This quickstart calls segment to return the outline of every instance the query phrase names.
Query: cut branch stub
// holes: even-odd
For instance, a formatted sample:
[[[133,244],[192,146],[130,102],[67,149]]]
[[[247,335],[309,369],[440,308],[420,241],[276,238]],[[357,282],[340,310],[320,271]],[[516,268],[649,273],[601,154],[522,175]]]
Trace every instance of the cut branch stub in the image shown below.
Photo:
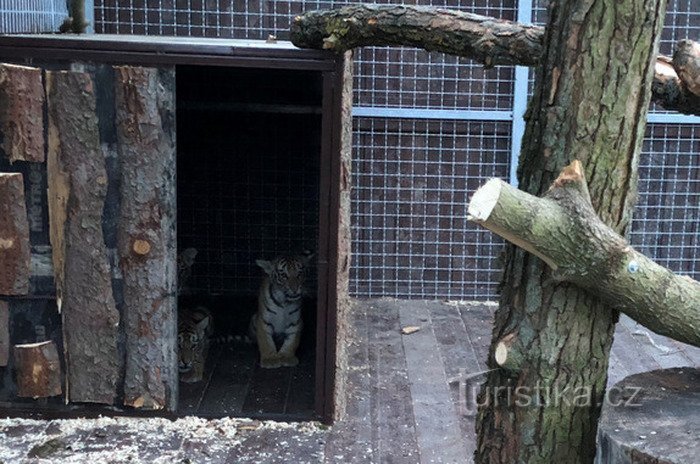
[[[511,333],[502,338],[496,345],[494,353],[494,359],[499,366],[513,372],[519,371],[525,357],[523,353],[523,347],[518,338],[517,333]]]
[[[599,219],[591,205],[581,163],[575,162],[563,170],[543,199],[518,190],[499,179],[492,179],[474,193],[468,208],[469,218],[542,259],[553,269],[558,280],[571,282],[596,293],[611,306],[618,308],[634,319],[658,333],[700,347],[700,283],[685,276],[678,276],[635,250],[621,237]]]
[[[687,40],[681,40],[678,44],[673,57],[673,66],[684,87],[695,96],[700,97],[700,44]]]

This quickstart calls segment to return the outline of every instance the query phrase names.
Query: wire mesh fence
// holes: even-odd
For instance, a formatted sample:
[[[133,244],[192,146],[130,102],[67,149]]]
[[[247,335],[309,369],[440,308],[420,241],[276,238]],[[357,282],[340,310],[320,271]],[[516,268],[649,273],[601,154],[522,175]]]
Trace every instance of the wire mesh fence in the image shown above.
[[[352,292],[357,296],[387,296],[415,298],[493,299],[498,281],[500,240],[465,223],[466,195],[489,176],[508,178],[512,146],[515,73],[512,67],[489,69],[456,58],[409,48],[367,48],[356,54],[355,104],[360,116],[355,118]],[[649,125],[640,167],[639,202],[631,234],[632,244],[674,270],[700,278],[698,233],[700,185],[698,159],[700,126],[679,120],[654,107],[658,122]],[[306,10],[339,7],[352,2],[327,1],[166,0],[96,0],[96,30],[100,32],[265,39],[271,34],[286,39],[290,18]],[[700,38],[700,11],[696,0],[669,0],[660,53],[671,54],[675,43],[682,38]],[[517,0],[415,1],[419,4],[453,8],[506,19],[517,19],[519,5]],[[532,15],[534,22],[543,23],[545,1],[534,1]],[[396,110],[388,118],[385,109]]]
[[[700,278],[700,125],[674,124],[649,124],[640,161],[639,199],[633,222],[630,240],[640,251],[652,257],[661,264],[677,272]]]
[[[404,298],[429,298],[484,299],[493,296],[498,281],[499,267],[494,258],[502,247],[502,241],[496,236],[466,221],[467,195],[487,179],[493,177],[508,177],[511,125],[507,122],[484,122],[441,120],[363,118],[355,121],[356,153],[353,211],[353,262],[351,288],[355,296],[389,295]]]
[[[58,31],[61,24],[67,16],[67,4],[65,0],[0,0],[0,33],[29,33],[52,32]]]

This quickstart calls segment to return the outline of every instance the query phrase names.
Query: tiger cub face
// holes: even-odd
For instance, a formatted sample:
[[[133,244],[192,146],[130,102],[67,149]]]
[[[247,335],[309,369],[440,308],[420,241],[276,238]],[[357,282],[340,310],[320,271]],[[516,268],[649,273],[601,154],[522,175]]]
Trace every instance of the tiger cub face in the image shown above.
[[[308,263],[314,255],[310,252],[306,252],[298,256],[281,256],[277,257],[271,261],[261,260],[257,260],[256,264],[264,270],[269,280],[272,292],[277,296],[283,297],[287,302],[292,302],[300,300],[304,294]]]
[[[198,382],[202,380],[210,342],[210,338],[213,333],[213,323],[212,316],[208,309],[201,306],[194,309],[188,308],[181,308],[178,317],[178,364],[181,382]]]

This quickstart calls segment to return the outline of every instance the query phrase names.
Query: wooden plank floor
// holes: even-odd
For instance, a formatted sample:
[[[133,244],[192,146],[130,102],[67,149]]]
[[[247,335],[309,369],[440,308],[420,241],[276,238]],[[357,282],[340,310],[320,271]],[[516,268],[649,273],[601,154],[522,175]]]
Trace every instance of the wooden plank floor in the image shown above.
[[[180,383],[180,402],[179,413],[207,417],[245,417],[281,419],[287,417],[295,420],[310,419],[314,411],[314,358],[312,349],[304,350],[299,353],[300,364],[294,368],[261,369],[257,362],[258,355],[255,345],[236,344],[228,346],[215,346],[211,349],[204,381],[195,383]]]
[[[356,301],[351,321],[355,331],[349,342],[349,374],[347,382],[347,417],[333,427],[326,443],[325,462],[390,463],[469,463],[475,447],[474,411],[460,406],[460,394],[457,383],[451,381],[464,374],[478,373],[485,370],[495,308],[493,304],[382,299]],[[654,334],[623,315],[617,328],[610,361],[609,384],[614,384],[629,375],[649,370],[680,366],[700,366],[700,350]],[[420,326],[420,331],[410,335],[401,335],[401,328],[409,325]],[[477,376],[474,381],[475,388],[483,378]]]

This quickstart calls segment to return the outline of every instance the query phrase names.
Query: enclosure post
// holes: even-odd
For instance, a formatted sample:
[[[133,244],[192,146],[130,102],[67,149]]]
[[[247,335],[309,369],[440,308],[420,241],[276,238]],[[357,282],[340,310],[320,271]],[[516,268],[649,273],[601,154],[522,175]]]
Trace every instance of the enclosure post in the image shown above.
[[[525,131],[525,124],[524,117],[527,106],[528,96],[529,68],[522,66],[515,66],[514,89],[512,112],[512,124],[511,143],[509,183],[514,186],[518,185],[517,174],[517,170],[519,162],[519,157],[522,145],[522,141]],[[517,21],[522,24],[527,24],[531,23],[533,5],[531,0],[518,0]]]

